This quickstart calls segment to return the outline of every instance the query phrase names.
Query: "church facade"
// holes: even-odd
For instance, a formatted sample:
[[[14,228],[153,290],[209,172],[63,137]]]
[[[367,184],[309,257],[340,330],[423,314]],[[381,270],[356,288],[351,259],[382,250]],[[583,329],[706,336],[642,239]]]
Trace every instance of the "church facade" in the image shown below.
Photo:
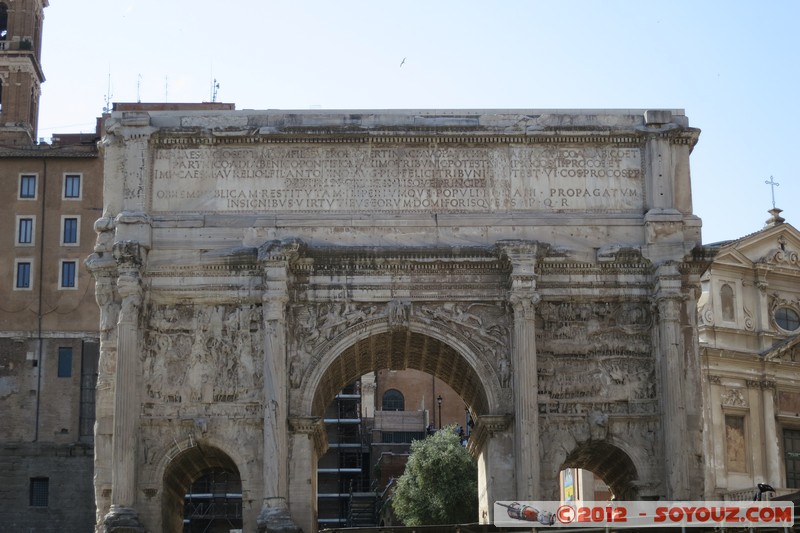
[[[800,264],[800,233],[780,216],[781,209],[773,209],[764,229],[734,241],[714,245],[715,261],[702,277],[703,290],[698,309],[704,404],[704,447],[706,459],[705,493],[708,499],[752,499],[758,483],[771,485],[778,493],[795,492],[800,486],[800,448],[797,443],[800,432]]]
[[[463,398],[476,425],[469,446],[479,462],[480,522],[490,522],[493,500],[558,499],[558,473],[564,467],[584,467],[600,475],[620,499],[703,497],[701,387],[695,311],[708,258],[700,248],[700,223],[690,207],[689,155],[699,135],[680,111],[600,112],[539,111],[197,112],[131,110],[114,112],[106,124],[104,205],[94,254],[87,260],[101,305],[95,475],[98,512],[107,528],[130,527],[179,531],[185,495],[193,478],[210,469],[227,471],[241,480],[243,528],[316,527],[316,462],[327,446],[320,418],[339,390],[360,376],[381,369],[418,369],[442,379]]]

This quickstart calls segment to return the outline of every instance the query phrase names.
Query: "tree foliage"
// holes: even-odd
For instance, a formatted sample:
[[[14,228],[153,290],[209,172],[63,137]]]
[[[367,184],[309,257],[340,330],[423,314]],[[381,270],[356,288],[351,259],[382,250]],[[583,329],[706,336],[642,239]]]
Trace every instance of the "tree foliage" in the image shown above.
[[[397,517],[407,526],[443,524],[475,523],[478,517],[477,467],[473,458],[461,444],[459,437],[452,427],[437,432],[423,440],[414,441],[411,446],[411,451],[404,473],[398,480],[392,499],[392,507]]]

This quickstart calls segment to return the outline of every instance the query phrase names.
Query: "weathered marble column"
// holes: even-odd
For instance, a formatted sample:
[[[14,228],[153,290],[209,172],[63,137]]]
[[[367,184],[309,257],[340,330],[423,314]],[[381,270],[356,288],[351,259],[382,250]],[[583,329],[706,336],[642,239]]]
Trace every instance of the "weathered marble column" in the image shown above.
[[[658,311],[658,327],[657,365],[660,372],[663,440],[664,446],[664,469],[668,499],[681,500],[689,499],[689,477],[688,466],[690,450],[687,423],[684,358],[685,353],[680,320],[682,301],[681,287],[682,281],[676,264],[669,263],[659,266],[656,272],[655,299]]]
[[[478,493],[479,505],[479,523],[492,523],[494,519],[493,513],[494,501],[513,500],[515,492],[514,441],[511,429],[511,415],[484,415],[477,417],[475,426],[470,436],[469,450],[478,460],[478,487],[484,487],[485,491]]]
[[[138,393],[136,386],[138,373],[137,368],[140,351],[140,316],[143,292],[141,285],[141,271],[144,251],[137,242],[127,241],[114,244],[113,255],[117,262],[118,273],[117,290],[122,300],[117,327],[117,357],[114,384],[115,385],[111,475],[112,480],[111,507],[104,521],[106,532],[123,533],[145,531],[134,508],[136,492],[137,433],[139,409]]]
[[[293,514],[298,517],[297,521],[300,528],[306,532],[316,531],[317,521],[317,490],[316,467],[318,459],[327,451],[328,442],[322,418],[318,417],[293,417],[289,419],[290,431],[290,456],[289,465],[291,474],[289,484],[289,507]]]
[[[535,306],[540,300],[539,294],[535,292],[536,284],[535,268],[538,250],[537,243],[503,241],[501,245],[512,264],[511,285],[508,297],[514,312],[514,326],[512,344],[512,380],[514,400],[514,425],[516,476],[516,500],[538,500],[540,492],[540,464],[538,406],[538,385],[535,328]]]
[[[287,503],[288,495],[288,384],[286,333],[286,305],[288,301],[288,269],[289,261],[297,251],[298,243],[269,242],[259,248],[259,260],[264,270],[263,314],[265,339],[264,346],[264,389],[263,393],[264,411],[263,475],[264,485],[264,500],[261,512],[257,520],[259,532],[296,532],[300,530],[290,515]]]

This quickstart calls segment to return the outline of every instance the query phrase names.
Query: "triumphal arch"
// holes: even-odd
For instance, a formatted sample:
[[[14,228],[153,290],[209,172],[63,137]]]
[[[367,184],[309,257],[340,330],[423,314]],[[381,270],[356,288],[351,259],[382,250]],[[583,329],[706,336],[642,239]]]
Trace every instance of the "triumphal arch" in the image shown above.
[[[241,478],[245,530],[315,529],[316,460],[328,445],[320,416],[339,390],[360,376],[374,370],[415,368],[442,378],[461,395],[477,423],[469,446],[479,463],[480,521],[491,521],[492,501],[558,499],[558,472],[565,467],[584,467],[603,477],[618,499],[702,498],[701,410],[695,312],[700,273],[707,264],[700,243],[700,220],[692,214],[689,157],[699,135],[680,110],[571,111],[547,110],[460,111],[129,111],[114,112],[106,123],[104,213],[96,223],[97,245],[87,264],[94,275],[101,314],[101,368],[98,382],[95,479],[99,531],[180,531],[183,497],[193,480],[210,467],[236,471]]]

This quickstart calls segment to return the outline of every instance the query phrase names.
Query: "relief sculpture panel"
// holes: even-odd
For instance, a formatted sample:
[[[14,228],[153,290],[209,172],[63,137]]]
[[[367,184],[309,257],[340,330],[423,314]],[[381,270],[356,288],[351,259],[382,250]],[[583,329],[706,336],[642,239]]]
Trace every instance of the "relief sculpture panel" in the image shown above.
[[[615,413],[648,413],[656,408],[655,370],[651,352],[651,330],[653,319],[649,304],[642,302],[595,302],[543,302],[538,308],[540,325],[537,332],[537,352],[539,356],[539,392],[544,412],[572,414],[594,409]]]
[[[143,369],[146,397],[149,402],[178,403],[220,403],[257,401],[263,385],[263,340],[260,308],[252,305],[234,306],[224,305],[206,306],[178,305],[153,307],[149,309],[148,327],[146,331]]]
[[[653,323],[653,318],[649,303],[632,301],[624,302],[553,302],[547,301],[541,303],[537,311],[541,320],[541,326],[537,330],[537,351],[542,354],[563,355],[648,355],[651,350],[651,337],[650,333]]]

